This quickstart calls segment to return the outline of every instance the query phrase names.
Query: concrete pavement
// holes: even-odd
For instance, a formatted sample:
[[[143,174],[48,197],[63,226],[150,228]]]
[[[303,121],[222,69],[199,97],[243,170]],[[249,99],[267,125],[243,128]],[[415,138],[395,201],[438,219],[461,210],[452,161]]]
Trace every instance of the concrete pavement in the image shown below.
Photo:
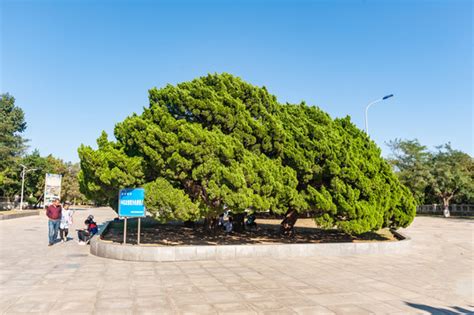
[[[47,247],[47,221],[44,215],[0,221],[0,312],[7,314],[27,313],[114,314],[372,314],[466,314],[474,311],[473,290],[473,221],[452,219],[420,217],[404,232],[413,239],[411,249],[404,254],[280,259],[264,258],[223,261],[167,262],[133,262],[110,260],[90,255],[88,246],[77,245],[75,228],[80,228],[88,214],[93,213],[98,222],[113,218],[115,214],[109,208],[75,212],[74,241]]]

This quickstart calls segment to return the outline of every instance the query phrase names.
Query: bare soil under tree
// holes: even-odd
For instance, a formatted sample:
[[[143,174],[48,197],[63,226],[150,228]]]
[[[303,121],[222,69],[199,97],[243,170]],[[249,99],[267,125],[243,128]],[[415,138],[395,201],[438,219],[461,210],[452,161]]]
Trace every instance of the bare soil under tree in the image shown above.
[[[145,245],[165,246],[188,245],[217,245],[260,244],[297,243],[319,243],[352,242],[391,241],[396,241],[397,239],[387,228],[379,231],[366,233],[356,236],[352,236],[341,231],[337,230],[326,230],[318,228],[312,219],[299,219],[295,226],[295,233],[291,236],[286,236],[281,234],[280,226],[281,220],[277,219],[257,219],[257,228],[247,229],[240,233],[236,233],[226,234],[222,229],[216,229],[214,233],[205,232],[201,225],[196,223],[194,227],[185,226],[184,224],[163,224],[148,218],[142,219],[141,228],[141,237],[140,244]],[[123,220],[118,220],[110,223],[107,229],[102,236],[102,240],[120,243],[123,243]],[[127,243],[132,244],[137,244],[137,219],[129,219],[127,226]]]

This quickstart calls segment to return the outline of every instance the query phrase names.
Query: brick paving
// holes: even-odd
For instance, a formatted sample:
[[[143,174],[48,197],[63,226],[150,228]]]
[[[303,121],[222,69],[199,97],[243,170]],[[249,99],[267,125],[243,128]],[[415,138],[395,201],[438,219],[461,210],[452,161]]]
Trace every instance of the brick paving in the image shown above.
[[[88,246],[77,245],[75,232],[73,241],[47,247],[47,221],[44,215],[4,221],[0,221],[0,312],[6,314],[30,313],[73,314],[288,314],[468,314],[474,311],[473,285],[474,281],[473,262],[473,220],[420,217],[404,232],[413,238],[412,248],[404,254],[278,259],[265,258],[222,261],[175,262],[129,262],[105,259],[90,255]],[[109,208],[76,211],[74,229],[79,227],[89,213],[94,214],[98,222],[114,218],[114,213]]]

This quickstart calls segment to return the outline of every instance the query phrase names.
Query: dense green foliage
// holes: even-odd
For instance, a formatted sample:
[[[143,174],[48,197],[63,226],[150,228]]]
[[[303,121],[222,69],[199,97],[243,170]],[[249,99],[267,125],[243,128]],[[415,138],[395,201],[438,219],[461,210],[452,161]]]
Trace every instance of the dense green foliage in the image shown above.
[[[25,144],[26,140],[20,135],[26,130],[26,124],[23,111],[20,107],[16,106],[14,97],[8,94],[2,94],[0,97],[0,196],[8,200],[13,201],[14,197],[21,195],[21,173],[22,169],[21,165],[25,165],[29,169],[37,169],[27,173],[25,177],[24,196],[24,200],[31,204],[35,204],[41,200],[44,192],[45,182],[45,173],[53,173],[63,175],[62,183],[61,198],[64,200],[68,200],[79,203],[87,201],[85,197],[79,190],[79,183],[78,179],[79,169],[79,164],[74,164],[69,162],[65,162],[50,155],[42,157],[37,149],[29,154],[25,153],[26,146]]]
[[[334,120],[320,109],[302,104],[297,105],[281,104],[264,88],[258,88],[228,74],[208,76],[173,86],[149,90],[150,106],[140,115],[133,115],[117,125],[114,132],[116,141],[109,141],[104,133],[99,139],[97,151],[84,145],[79,148],[81,163],[81,189],[89,198],[103,200],[116,208],[118,188],[145,185],[148,209],[163,217],[183,220],[214,217],[226,207],[237,213],[250,209],[284,214],[289,211],[310,212],[321,226],[340,228],[349,233],[360,233],[385,227],[407,226],[412,220],[415,213],[414,201],[409,191],[399,183],[390,166],[380,155],[380,149],[347,118]],[[172,202],[186,195],[180,203]]]
[[[15,174],[19,171],[19,160],[25,149],[25,140],[22,135],[26,128],[26,124],[23,111],[20,107],[16,106],[14,97],[8,94],[0,94],[0,196],[8,197],[16,188]]]
[[[77,203],[83,203],[87,201],[85,197],[79,190],[79,183],[78,179],[79,169],[79,163],[75,164],[61,160],[50,155],[43,157],[38,150],[34,150],[31,154],[27,154],[20,158],[18,162],[26,166],[30,169],[35,168],[37,171],[28,172],[25,177],[24,195],[24,199],[31,204],[39,203],[42,199],[45,186],[45,173],[62,174],[61,195],[61,199]],[[21,167],[17,172],[12,175],[12,180],[15,184],[11,186],[12,190],[8,196],[19,195],[21,188]]]
[[[421,145],[417,140],[404,140],[397,139],[388,143],[392,151],[392,156],[389,161],[395,168],[396,172],[400,179],[412,192],[419,204],[433,204],[442,203],[446,206],[453,202],[461,204],[463,203],[474,204],[474,159],[467,154],[457,150],[452,149],[449,144],[438,146],[434,152],[429,151],[426,146]]]
[[[175,188],[168,181],[163,178],[158,178],[157,180],[148,183],[144,185],[146,192],[146,204],[149,205],[148,211],[154,214],[156,219],[165,222],[169,220],[180,220],[189,221],[200,219],[199,207],[196,203],[192,202],[189,197],[185,194],[183,190]]]

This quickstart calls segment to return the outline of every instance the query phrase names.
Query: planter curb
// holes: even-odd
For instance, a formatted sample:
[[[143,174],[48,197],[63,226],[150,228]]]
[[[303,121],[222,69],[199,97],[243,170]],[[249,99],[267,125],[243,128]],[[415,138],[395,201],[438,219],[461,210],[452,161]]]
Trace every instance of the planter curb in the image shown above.
[[[411,239],[401,233],[396,231],[391,231],[402,240],[387,242],[327,243],[311,244],[313,243],[299,244],[270,244],[248,245],[217,245],[185,246],[144,246],[128,244],[123,245],[118,243],[108,242],[101,239],[101,235],[106,229],[109,223],[108,221],[101,229],[98,235],[94,236],[90,242],[90,250],[91,254],[101,257],[118,260],[135,261],[154,261],[158,262],[179,261],[216,260],[231,260],[241,258],[257,258],[262,257],[279,258],[333,256],[366,255],[371,254],[387,254],[400,253],[411,247]]]

